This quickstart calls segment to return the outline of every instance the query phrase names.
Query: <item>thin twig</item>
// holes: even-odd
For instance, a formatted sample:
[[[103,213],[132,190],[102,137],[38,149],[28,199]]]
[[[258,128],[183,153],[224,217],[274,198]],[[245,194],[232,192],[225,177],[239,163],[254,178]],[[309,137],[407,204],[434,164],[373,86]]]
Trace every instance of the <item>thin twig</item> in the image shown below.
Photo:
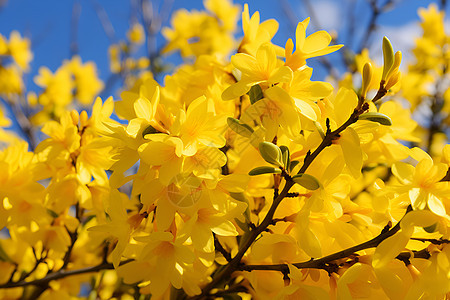
[[[8,288],[23,287],[32,285],[37,286],[42,286],[47,284],[51,281],[61,279],[70,276],[83,274],[97,272],[103,270],[114,269],[113,263],[104,262],[96,266],[73,270],[60,270],[56,272],[48,274],[47,276],[41,279],[37,279],[32,281],[26,281],[22,280],[17,282],[13,282],[0,285],[0,289],[3,288]],[[123,261],[119,265],[123,265],[135,260],[131,259],[127,260]]]
[[[79,20],[81,13],[81,4],[79,0],[75,0],[73,4],[72,11],[71,21],[70,26],[70,53],[69,57],[71,57],[78,54],[79,53],[78,38],[78,28]]]
[[[107,37],[110,41],[110,43],[117,43],[117,39],[116,37],[114,28],[103,6],[96,0],[91,0],[91,4],[92,4],[98,18]]]
[[[389,230],[383,230],[379,235],[372,239],[368,241],[349,248],[345,249],[324,257],[317,259],[312,259],[306,262],[296,263],[292,264],[300,269],[306,268],[323,269],[329,270],[328,268],[332,262],[341,259],[346,258],[354,254],[359,251],[367,249],[376,247],[383,241],[388,238],[392,236],[400,230],[400,220],[394,227]],[[260,270],[271,270],[275,271],[286,272],[288,268],[287,264],[275,264],[271,265],[241,265],[239,269],[245,271]],[[411,211],[412,211],[412,207],[408,206],[405,215]]]

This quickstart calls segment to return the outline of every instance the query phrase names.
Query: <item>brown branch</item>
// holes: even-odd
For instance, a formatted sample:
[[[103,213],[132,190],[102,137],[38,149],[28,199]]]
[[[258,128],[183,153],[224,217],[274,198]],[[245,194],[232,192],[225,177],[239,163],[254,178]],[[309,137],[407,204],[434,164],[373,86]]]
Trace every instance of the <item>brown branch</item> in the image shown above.
[[[439,181],[450,181],[450,166],[449,169],[448,168],[446,175]]]
[[[374,248],[378,246],[381,242],[388,238],[392,236],[400,230],[400,220],[393,228],[389,229],[388,224],[379,235],[372,239],[368,241],[340,251],[318,259],[312,259],[306,262],[294,263],[293,265],[300,269],[305,268],[323,269],[328,270],[333,266],[333,261],[348,257],[356,253],[356,252],[370,248]],[[270,270],[284,272],[288,271],[288,264],[273,264],[271,265],[241,265],[239,269],[245,271],[260,270]],[[408,206],[405,215],[411,211],[412,211],[412,207]]]
[[[429,242],[436,245],[446,244],[450,243],[450,240],[446,239],[433,239],[421,238],[417,238],[411,237],[411,240],[414,240],[424,242]]]
[[[0,285],[0,289],[5,288],[5,289],[10,288],[30,286],[30,285],[39,286],[43,286],[48,285],[49,281],[58,280],[70,276],[96,272],[103,270],[114,269],[113,263],[104,262],[96,266],[73,270],[60,270],[56,272],[48,274],[45,278],[38,279],[31,281],[27,281],[21,280],[17,282],[12,282]],[[127,260],[123,261],[120,264],[121,266],[135,260],[131,259]]]
[[[230,262],[232,259],[231,254],[226,250],[222,246],[217,238],[217,236],[213,233],[214,238],[214,242],[215,250],[219,251],[228,262]]]

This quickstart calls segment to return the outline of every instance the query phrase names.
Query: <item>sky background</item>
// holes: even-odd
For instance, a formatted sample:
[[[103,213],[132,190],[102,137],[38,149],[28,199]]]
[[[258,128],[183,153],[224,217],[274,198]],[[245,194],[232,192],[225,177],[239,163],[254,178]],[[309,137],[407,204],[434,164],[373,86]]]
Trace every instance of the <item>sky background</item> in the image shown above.
[[[34,55],[30,73],[26,75],[25,82],[28,90],[39,91],[32,81],[41,66],[46,66],[54,72],[70,54],[72,10],[76,2],[81,7],[77,33],[77,42],[82,62],[93,61],[97,64],[100,78],[104,81],[110,76],[107,52],[110,41],[104,31],[98,16],[98,8],[102,6],[113,26],[116,40],[124,40],[131,21],[131,3],[138,3],[140,0],[40,0],[0,0],[2,4],[0,11],[0,33],[8,38],[11,30],[16,30],[31,39]],[[355,19],[355,32],[353,39],[357,45],[366,29],[370,13],[367,0],[322,0],[296,1],[292,0],[276,1],[271,0],[249,1],[234,0],[234,2],[241,5],[248,2],[251,14],[258,10],[262,21],[274,17],[280,24],[279,30],[273,41],[277,44],[283,46],[288,38],[294,37],[295,28],[291,23],[300,21],[309,16],[313,17],[308,30],[308,34],[321,29],[338,33],[339,42],[346,44],[348,39],[345,29],[350,19],[349,12],[352,12]],[[427,6],[433,2],[437,3],[440,1],[412,0],[396,0],[392,10],[380,16],[378,22],[380,26],[372,40],[371,47],[373,55],[379,58],[381,53],[381,39],[383,35],[388,35],[396,50],[402,50],[407,60],[408,51],[414,44],[414,38],[420,34],[419,19],[417,12],[418,7]],[[203,10],[202,0],[187,1],[176,0],[172,2],[171,12],[181,8]],[[325,73],[317,68],[313,78],[322,80]],[[338,54],[332,54],[329,59],[339,64],[340,58]],[[174,55],[167,60],[176,63],[180,60]],[[157,41],[160,47],[165,41],[160,35]],[[153,1],[156,7],[161,4],[161,0]],[[306,8],[309,3],[313,10],[313,14]],[[316,63],[310,59],[309,64],[314,68]],[[242,36],[241,28],[235,35]],[[170,21],[166,21],[162,26],[168,26]],[[383,4],[386,0],[376,1]]]

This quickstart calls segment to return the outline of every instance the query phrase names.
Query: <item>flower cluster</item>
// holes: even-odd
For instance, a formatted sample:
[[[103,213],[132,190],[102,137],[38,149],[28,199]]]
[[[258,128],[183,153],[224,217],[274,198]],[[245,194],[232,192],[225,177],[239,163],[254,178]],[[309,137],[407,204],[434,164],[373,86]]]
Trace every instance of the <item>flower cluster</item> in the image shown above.
[[[209,299],[213,298],[260,299],[447,299],[450,295],[450,149],[447,123],[438,123],[448,116],[448,91],[442,93],[441,83],[448,81],[443,13],[434,6],[421,10],[423,34],[413,52],[419,60],[403,76],[400,70],[402,55],[385,36],[382,42],[383,66],[377,67],[366,50],[354,57],[354,72],[345,73],[336,84],[311,80],[313,72],[308,61],[339,51],[343,45],[336,45],[326,30],[307,34],[309,17],[296,25],[295,39],[289,39],[283,47],[271,42],[279,27],[275,20],[261,21],[258,11],[251,15],[247,4],[242,11],[243,38],[236,43],[233,33],[237,27],[239,7],[228,1],[206,0],[206,11],[177,11],[169,28],[162,30],[168,42],[163,52],[178,51],[189,60],[164,78],[164,85],[156,81],[149,61],[137,69],[125,61],[148,36],[142,24],[134,24],[128,33],[128,41],[109,49],[112,72],[127,76],[118,101],[95,99],[90,117],[86,111],[69,110],[75,99],[87,107],[104,85],[97,77],[95,65],[76,56],[53,73],[43,67],[34,81],[44,90],[38,95],[28,94],[29,103],[44,107],[31,120],[43,125],[41,130],[47,137],[29,152],[27,143],[18,139],[2,140],[9,145],[0,152],[0,230],[0,297],[15,299],[21,298],[60,299],[87,296],[93,299],[134,299],[151,295],[151,299]],[[0,54],[11,55],[19,67],[24,68],[32,55],[6,44],[0,35]],[[433,117],[428,124],[413,119],[412,112],[427,104],[429,99]],[[429,83],[437,84],[433,96],[424,86]],[[414,93],[407,89],[415,79]],[[411,110],[403,105],[405,99],[410,102]]]

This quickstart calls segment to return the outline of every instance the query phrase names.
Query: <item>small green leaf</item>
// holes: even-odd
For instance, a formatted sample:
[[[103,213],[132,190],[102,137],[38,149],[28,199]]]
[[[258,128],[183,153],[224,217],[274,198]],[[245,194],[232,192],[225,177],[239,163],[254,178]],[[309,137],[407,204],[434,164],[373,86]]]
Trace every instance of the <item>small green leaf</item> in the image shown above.
[[[426,232],[431,233],[435,232],[437,228],[437,223],[434,223],[434,224],[427,227],[423,227],[423,228]]]
[[[245,137],[250,138],[252,134],[254,131],[249,125],[240,123],[239,120],[229,117],[227,119],[227,123],[230,128],[235,132],[240,135]]]
[[[262,157],[265,161],[271,164],[278,166],[282,166],[282,153],[280,148],[276,145],[270,142],[261,142],[259,145],[259,150]]]
[[[289,170],[290,162],[290,152],[288,147],[286,146],[280,146],[280,147],[282,154],[282,161],[284,166],[286,170]]]
[[[3,248],[2,244],[0,242],[0,261],[11,262],[13,262],[9,256],[8,255]]]
[[[290,162],[290,166],[289,171],[292,172],[292,170],[301,162],[297,160],[292,161]]]
[[[264,97],[263,94],[261,87],[257,84],[253,86],[252,86],[248,93],[250,100],[251,104],[253,104]]]
[[[58,214],[54,211],[50,209],[47,209],[47,213],[53,217],[53,218],[57,218],[58,216]]]
[[[258,167],[251,170],[248,174],[251,176],[259,175],[264,174],[280,174],[281,172],[282,171],[278,168],[267,166],[261,166],[263,167]]]
[[[299,184],[305,188],[311,190],[315,190],[319,188],[320,187],[320,183],[319,182],[314,176],[307,174],[297,174],[296,176],[295,174],[292,178],[294,182]]]
[[[360,120],[366,120],[379,123],[383,125],[390,126],[392,125],[392,120],[387,116],[381,113],[375,112],[366,112],[368,113],[361,114],[359,117]]]
[[[159,132],[159,131],[155,129],[155,128],[150,125],[142,132],[142,135],[145,139],[145,135],[150,134],[160,133]]]

